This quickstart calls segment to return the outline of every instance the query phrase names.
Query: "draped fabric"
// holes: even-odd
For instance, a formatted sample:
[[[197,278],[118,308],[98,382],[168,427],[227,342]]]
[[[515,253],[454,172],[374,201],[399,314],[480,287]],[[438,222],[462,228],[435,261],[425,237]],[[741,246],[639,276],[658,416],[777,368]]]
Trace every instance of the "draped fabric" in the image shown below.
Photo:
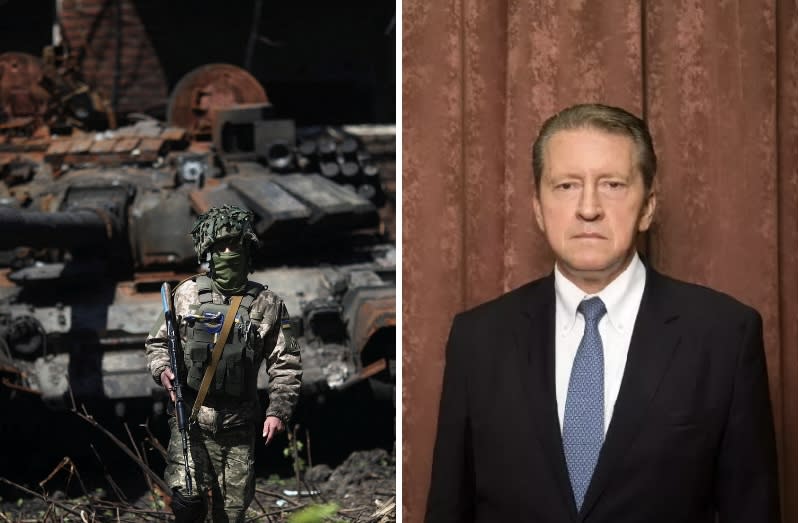
[[[403,501],[405,522],[422,522],[429,479],[446,340],[452,315],[551,271],[552,255],[535,224],[532,207],[531,145],[542,122],[557,110],[579,102],[600,102],[624,107],[648,119],[659,158],[659,205],[654,225],[641,243],[654,267],[676,278],[711,286],[757,308],[763,316],[767,359],[778,440],[784,522],[798,521],[798,191],[798,4],[793,0],[727,0],[719,3],[690,0],[531,1],[403,0]]]

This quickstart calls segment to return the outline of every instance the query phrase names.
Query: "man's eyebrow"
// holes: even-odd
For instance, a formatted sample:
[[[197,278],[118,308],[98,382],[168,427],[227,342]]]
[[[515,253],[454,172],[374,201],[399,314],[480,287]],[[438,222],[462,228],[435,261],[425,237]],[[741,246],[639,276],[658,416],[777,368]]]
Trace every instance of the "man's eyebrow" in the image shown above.
[[[559,180],[569,178],[573,179],[574,178],[583,178],[585,174],[574,172],[563,172],[561,173],[551,173],[544,177],[553,180]]]
[[[582,179],[587,175],[581,172],[563,172],[559,173],[549,173],[545,178],[561,180],[559,179],[575,178]],[[613,177],[631,178],[634,174],[632,172],[614,171],[603,171],[605,172],[600,172],[595,175],[596,178]]]

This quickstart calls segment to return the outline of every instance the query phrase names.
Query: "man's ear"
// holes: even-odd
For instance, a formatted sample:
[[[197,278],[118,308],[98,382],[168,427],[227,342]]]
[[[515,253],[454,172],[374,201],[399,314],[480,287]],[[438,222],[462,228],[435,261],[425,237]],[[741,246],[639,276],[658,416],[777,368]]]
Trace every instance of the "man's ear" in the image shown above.
[[[652,186],[647,195],[642,208],[640,218],[638,224],[638,231],[641,232],[648,230],[653,220],[657,202],[657,194],[656,187]]]
[[[535,216],[536,221],[540,230],[545,233],[545,223],[543,219],[542,211],[541,206],[539,194],[539,189],[536,188],[535,193],[533,197],[533,208]]]

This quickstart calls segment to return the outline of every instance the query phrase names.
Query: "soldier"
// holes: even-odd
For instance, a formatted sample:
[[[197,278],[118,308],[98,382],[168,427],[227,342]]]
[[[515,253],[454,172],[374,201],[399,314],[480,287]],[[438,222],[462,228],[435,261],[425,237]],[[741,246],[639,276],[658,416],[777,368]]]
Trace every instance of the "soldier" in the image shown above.
[[[176,287],[174,293],[174,307],[179,326],[183,356],[178,364],[184,399],[188,408],[195,404],[203,378],[210,364],[212,348],[220,334],[223,315],[236,314],[214,376],[209,376],[208,391],[189,430],[189,467],[195,487],[193,496],[187,496],[181,439],[175,417],[169,418],[170,439],[165,477],[173,492],[172,508],[177,521],[203,521],[207,513],[206,493],[210,488],[213,521],[243,521],[244,514],[254,495],[254,449],[260,413],[257,391],[257,372],[265,357],[270,378],[269,405],[265,413],[262,435],[267,446],[276,434],[285,430],[298,398],[302,375],[299,346],[291,334],[288,314],[282,300],[265,286],[248,280],[252,253],[257,244],[249,211],[227,205],[220,208],[213,208],[198,218],[191,233],[199,260],[209,262],[209,272],[187,280]],[[164,318],[160,317],[146,341],[146,355],[149,369],[156,383],[163,385],[175,402]],[[236,296],[242,296],[237,311],[229,311]]]

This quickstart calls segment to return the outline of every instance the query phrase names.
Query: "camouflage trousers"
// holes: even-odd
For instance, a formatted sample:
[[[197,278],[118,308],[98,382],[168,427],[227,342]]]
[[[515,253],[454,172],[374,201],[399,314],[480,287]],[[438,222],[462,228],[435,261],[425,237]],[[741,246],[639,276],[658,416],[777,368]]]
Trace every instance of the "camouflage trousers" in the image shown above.
[[[253,425],[248,424],[235,427],[219,429],[216,433],[205,430],[196,425],[192,426],[189,432],[189,465],[194,492],[207,500],[206,493],[210,490],[211,494],[209,514],[214,522],[240,522],[244,520],[244,515],[254,496],[254,460],[255,430]],[[165,480],[172,489],[178,488],[186,495],[186,485],[182,441],[175,417],[170,417],[169,422],[171,434],[168,449],[168,461],[165,473]]]

